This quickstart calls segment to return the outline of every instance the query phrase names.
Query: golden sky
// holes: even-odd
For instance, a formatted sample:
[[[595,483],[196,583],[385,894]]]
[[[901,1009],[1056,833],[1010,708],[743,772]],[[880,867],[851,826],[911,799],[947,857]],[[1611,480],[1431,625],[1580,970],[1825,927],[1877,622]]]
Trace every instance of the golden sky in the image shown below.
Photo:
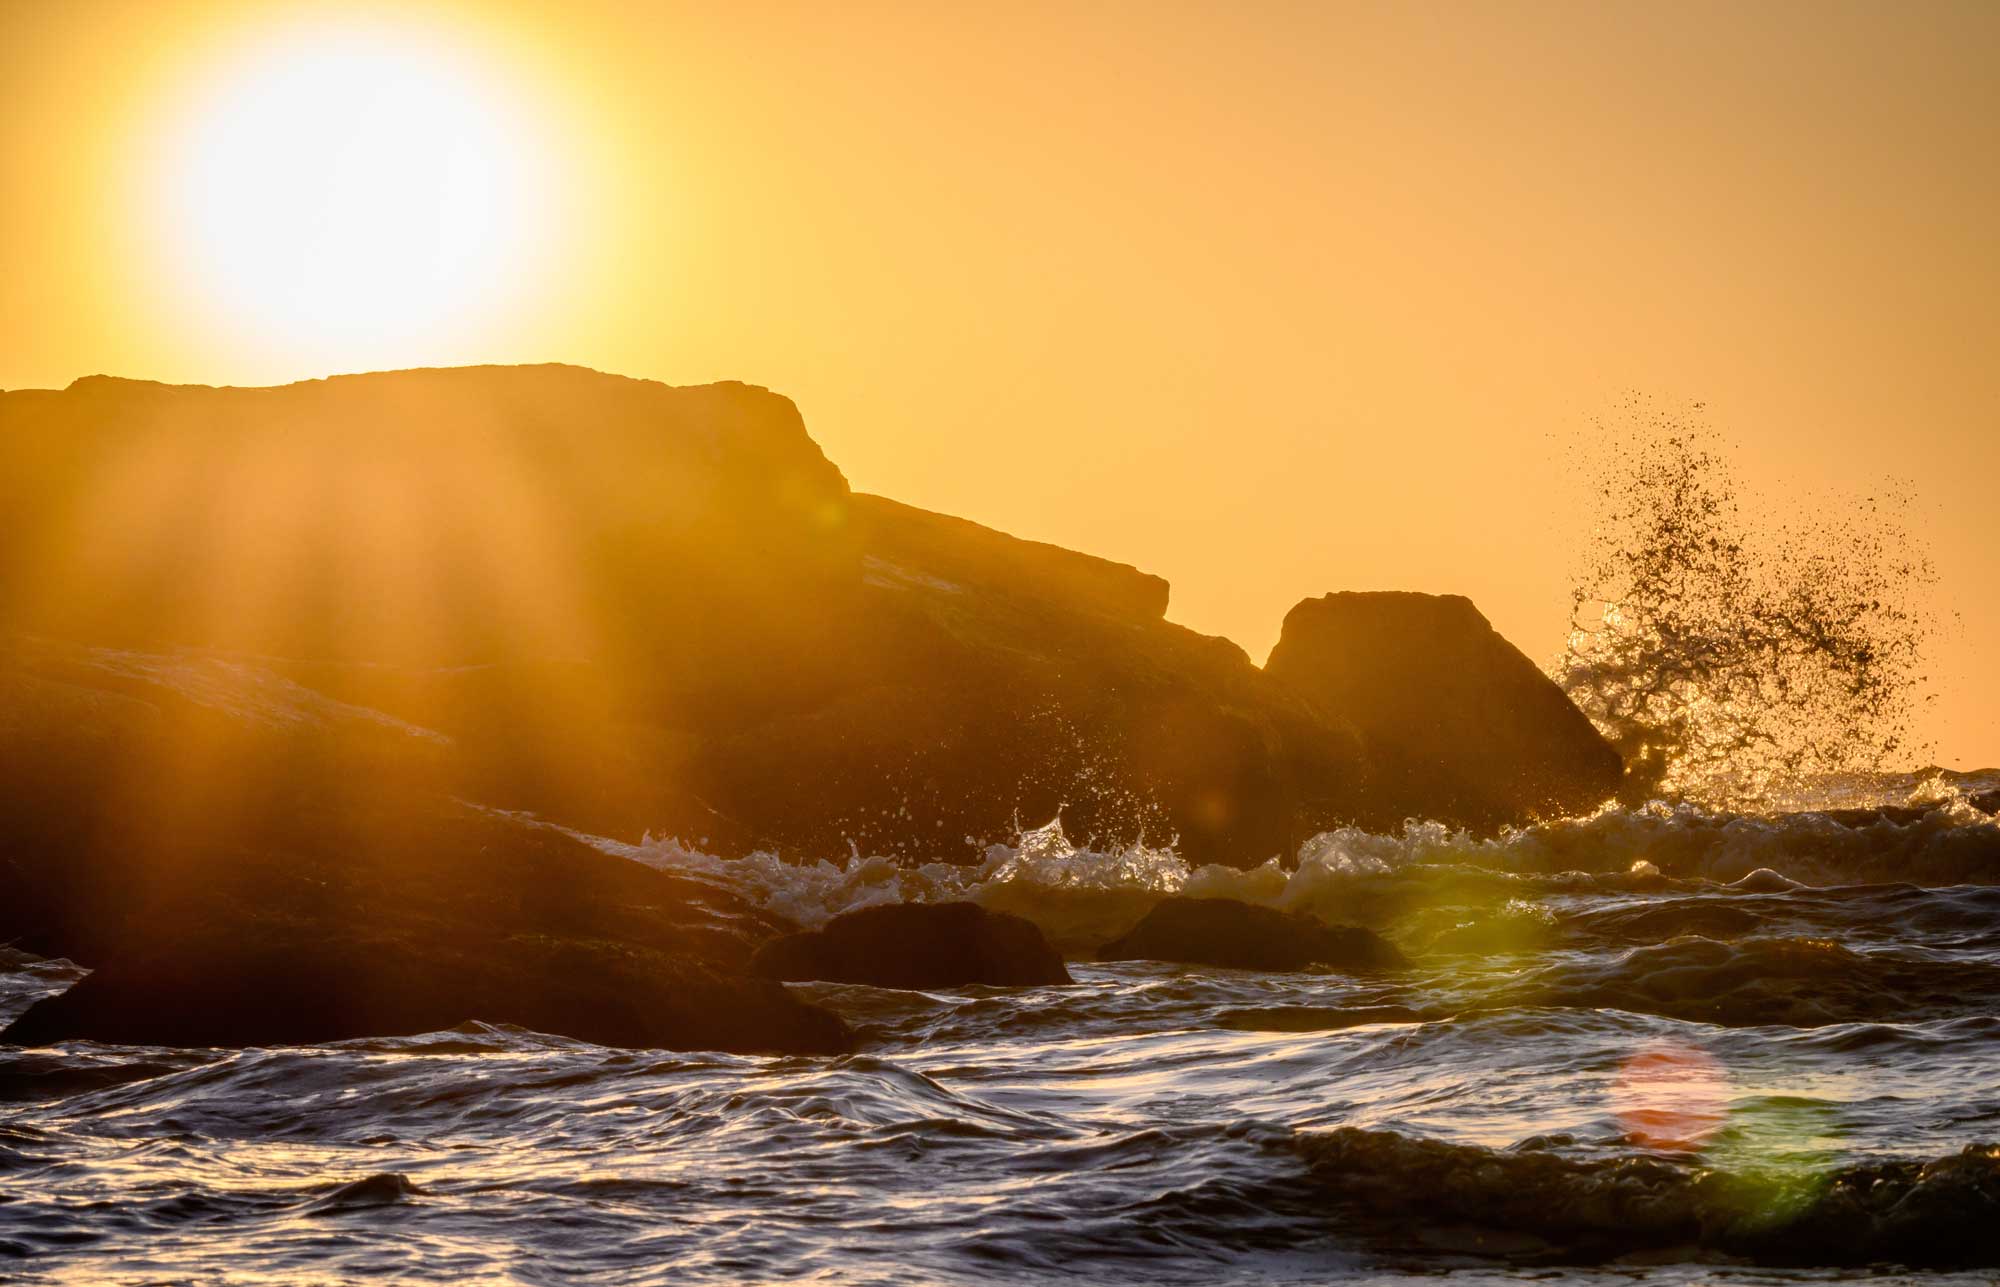
[[[1805,495],[1911,484],[1957,624],[1940,649],[1932,733],[1945,763],[2000,763],[2000,504],[2000,3],[768,4],[205,4],[158,0],[0,0],[0,387],[57,386],[96,371],[192,383],[274,383],[346,370],[467,362],[565,361],[679,384],[739,378],[785,391],[855,486],[1140,565],[1173,581],[1172,618],[1265,652],[1297,599],[1340,587],[1463,591],[1538,661],[1560,648],[1582,516],[1564,445],[1631,391],[1706,404],[1761,492]],[[327,111],[327,91],[365,76],[397,119]],[[272,223],[310,225],[334,255],[302,273]]]

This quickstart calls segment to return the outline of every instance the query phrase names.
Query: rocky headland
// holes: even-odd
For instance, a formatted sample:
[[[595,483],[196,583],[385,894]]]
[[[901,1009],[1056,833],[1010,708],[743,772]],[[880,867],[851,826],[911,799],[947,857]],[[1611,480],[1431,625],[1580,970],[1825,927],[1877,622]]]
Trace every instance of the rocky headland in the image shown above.
[[[89,980],[23,1016],[9,1040],[310,1041],[494,1020],[618,1044],[799,1051],[843,1048],[840,1022],[747,970],[756,948],[793,928],[717,887],[610,858],[571,835],[675,835],[710,852],[953,860],[1058,812],[1082,835],[1173,838],[1189,861],[1254,866],[1338,824],[1390,830],[1417,816],[1482,830],[1595,807],[1618,788],[1620,760],[1562,694],[1463,599],[1401,594],[1335,594],[1294,608],[1269,663],[1166,620],[1167,583],[1135,569],[852,491],[783,396],[740,383],[680,389],[562,366],[381,372],[261,390],[175,387],[106,378],[0,395],[0,939],[94,968]]]

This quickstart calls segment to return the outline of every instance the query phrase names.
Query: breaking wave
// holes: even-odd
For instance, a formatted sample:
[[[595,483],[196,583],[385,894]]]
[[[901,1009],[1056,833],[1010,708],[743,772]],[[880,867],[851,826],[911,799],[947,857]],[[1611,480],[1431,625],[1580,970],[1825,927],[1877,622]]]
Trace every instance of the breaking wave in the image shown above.
[[[991,844],[978,861],[917,863],[855,853],[841,860],[793,861],[767,852],[723,859],[673,839],[648,837],[636,846],[591,837],[597,846],[648,865],[726,884],[773,912],[810,928],[850,910],[884,902],[969,900],[1034,919],[1068,955],[1086,954],[1130,928],[1158,900],[1170,896],[1224,897],[1313,914],[1331,922],[1403,929],[1407,937],[1451,930],[1465,946],[1464,924],[1427,925],[1423,915],[1443,907],[1477,907],[1526,931],[1549,917],[1541,901],[1562,895],[1691,892],[1727,887],[1742,896],[1860,885],[2000,885],[2000,820],[1971,803],[1984,780],[1952,785],[1929,777],[1898,792],[1903,803],[1780,814],[1738,813],[1660,802],[1510,830],[1485,838],[1435,822],[1410,822],[1396,835],[1343,827],[1311,837],[1288,863],[1271,860],[1247,870],[1189,863],[1169,845],[1093,849],[1066,836],[1060,818],[1021,832],[1012,844]]]

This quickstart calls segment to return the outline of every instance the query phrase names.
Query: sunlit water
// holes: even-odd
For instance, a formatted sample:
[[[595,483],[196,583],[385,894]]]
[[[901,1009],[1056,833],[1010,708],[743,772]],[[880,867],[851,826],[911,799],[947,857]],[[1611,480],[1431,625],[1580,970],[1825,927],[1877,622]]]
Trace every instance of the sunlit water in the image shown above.
[[[856,1026],[863,1052],[835,1060],[619,1051],[482,1026],[417,1038],[242,1052],[73,1046],[0,1052],[0,1277],[26,1282],[232,1282],[682,1283],[808,1277],[831,1282],[1298,1282],[1408,1278],[1786,1282],[1862,1274],[1910,1247],[1959,1248],[1965,1282],[1988,1282],[2000,1212],[2000,1162],[1975,1147],[2000,1141],[2000,827],[1957,801],[1912,823],[1743,818],[1667,810],[1602,816],[1481,843],[1423,827],[1397,838],[1338,833],[1307,846],[1294,872],[1188,872],[1167,849],[1099,853],[1040,831],[973,868],[904,872],[864,861],[789,874],[768,862],[719,863],[663,841],[620,852],[734,881],[808,922],[881,897],[969,897],[1036,914],[1074,952],[1169,889],[1246,897],[1382,927],[1418,962],[1409,973],[1375,979],[1077,963],[1071,987],[899,993],[819,984],[802,989]],[[75,976],[65,965],[16,961],[0,979],[8,1014]],[[1935,1174],[1881,1170],[1896,1159],[1941,1165]]]

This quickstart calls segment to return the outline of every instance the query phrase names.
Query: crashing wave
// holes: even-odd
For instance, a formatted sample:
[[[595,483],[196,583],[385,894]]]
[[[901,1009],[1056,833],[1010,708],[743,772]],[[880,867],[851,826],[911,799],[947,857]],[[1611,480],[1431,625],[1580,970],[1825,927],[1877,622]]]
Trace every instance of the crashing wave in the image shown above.
[[[1880,771],[1924,753],[1919,717],[1928,701],[1925,660],[1939,630],[1930,595],[1938,582],[1924,542],[1910,520],[1911,497],[1896,492],[1856,498],[1740,498],[1728,449],[1697,406],[1683,409],[1636,397],[1600,428],[1591,447],[1597,515],[1572,594],[1572,632],[1552,674],[1626,761],[1626,799],[1655,794],[1718,805],[1797,806],[1828,774]]]
[[[1548,919],[1535,898],[1561,892],[1611,892],[1731,886],[1742,895],[1780,893],[1793,887],[1901,883],[1932,887],[2000,884],[2000,821],[1972,806],[1965,791],[1950,791],[1919,807],[1767,815],[1715,812],[1690,804],[1619,808],[1481,837],[1434,822],[1411,822],[1397,835],[1343,827],[1311,837],[1288,865],[1272,860],[1251,869],[1191,865],[1171,847],[1142,844],[1100,850],[1069,839],[1058,819],[1021,832],[1013,844],[990,844],[979,861],[912,863],[879,855],[801,862],[763,852],[723,859],[671,838],[650,837],[635,846],[585,837],[606,850],[675,873],[724,883],[760,905],[803,926],[815,927],[842,913],[882,902],[967,900],[1033,918],[1065,953],[1080,954],[1127,931],[1159,899],[1173,895],[1223,897],[1317,915],[1331,922],[1389,926],[1441,907],[1480,906],[1525,934]]]

